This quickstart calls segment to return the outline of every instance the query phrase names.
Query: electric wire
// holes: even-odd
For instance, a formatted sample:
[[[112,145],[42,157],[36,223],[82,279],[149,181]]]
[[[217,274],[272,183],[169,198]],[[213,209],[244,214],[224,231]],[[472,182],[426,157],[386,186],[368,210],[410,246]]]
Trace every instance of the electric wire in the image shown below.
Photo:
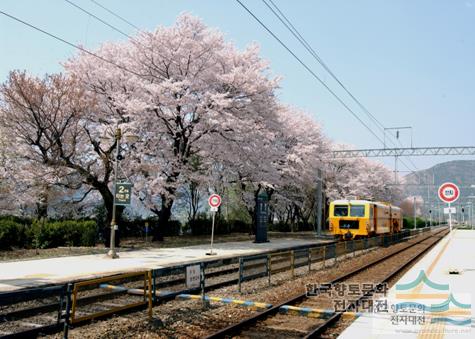
[[[141,75],[127,68],[112,61],[102,57],[86,49],[64,39],[58,36],[40,28],[21,19],[17,17],[0,10],[0,14],[1,14],[24,25],[29,27],[46,35],[72,47],[83,52],[100,60],[116,67],[122,70],[137,76],[141,76]]]
[[[292,34],[317,61],[331,76],[344,90],[371,119],[381,128],[384,129],[384,125],[361,103],[341,81],[328,66],[318,54],[315,50],[305,39],[295,27],[292,23],[272,0],[268,1],[275,7],[273,8],[269,5],[266,0],[261,0]]]
[[[362,104],[341,81],[328,66],[302,35],[295,27],[292,23],[282,11],[272,0],[268,0],[272,5],[271,7],[266,0],[261,0],[271,11],[279,20],[317,61],[331,76],[358,105],[366,114],[371,119],[373,120],[380,130],[384,133],[385,126]],[[400,158],[401,163],[409,170],[414,173],[416,173],[401,159]],[[408,159],[417,172],[417,167],[412,160],[408,156]],[[393,145],[398,146],[391,140],[390,140]],[[398,140],[400,145],[402,146],[399,140]]]
[[[102,23],[115,31],[132,40],[134,39],[129,35],[121,30],[102,19],[73,2],[69,0],[63,0],[72,6],[89,15]]]
[[[89,0],[92,2],[96,5],[100,7],[112,15],[139,31],[141,30],[140,28],[129,21],[123,17],[114,12],[98,2],[94,0]]]
[[[235,0],[266,30],[276,41],[290,53],[310,74],[323,86],[327,89],[340,104],[345,107],[347,111],[351,113],[376,139],[383,143],[383,140],[355,113],[335,92],[322,80],[316,75],[314,71],[301,60],[282,40],[257,17],[252,11],[239,0]]]

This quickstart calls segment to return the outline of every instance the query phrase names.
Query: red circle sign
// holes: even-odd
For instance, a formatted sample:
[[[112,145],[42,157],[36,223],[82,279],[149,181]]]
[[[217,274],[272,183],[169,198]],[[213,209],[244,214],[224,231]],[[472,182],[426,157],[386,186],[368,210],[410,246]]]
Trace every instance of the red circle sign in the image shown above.
[[[221,204],[221,197],[217,194],[213,194],[209,197],[208,202],[209,206],[212,207],[216,208],[220,206]]]
[[[460,192],[458,186],[452,183],[444,183],[439,187],[438,191],[438,195],[441,200],[447,203],[451,203],[456,201],[459,197]]]

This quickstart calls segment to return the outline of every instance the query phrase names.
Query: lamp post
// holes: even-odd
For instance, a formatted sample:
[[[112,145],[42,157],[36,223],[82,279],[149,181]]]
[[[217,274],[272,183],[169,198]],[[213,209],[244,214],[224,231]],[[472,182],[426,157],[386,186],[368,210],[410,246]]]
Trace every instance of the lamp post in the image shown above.
[[[116,146],[116,152],[114,168],[113,185],[113,204],[111,225],[110,242],[110,249],[107,256],[113,259],[119,258],[116,252],[115,247],[115,232],[118,228],[116,221],[116,187],[117,181],[118,165],[120,153],[120,142],[122,135],[122,130],[117,126],[114,135]]]
[[[108,258],[115,259],[120,258],[116,252],[115,243],[116,236],[116,232],[118,228],[116,217],[117,217],[117,194],[116,194],[118,175],[119,165],[119,161],[122,159],[120,153],[121,140],[123,136],[122,130],[117,124],[113,135],[115,142],[116,146],[115,155],[114,172],[113,179],[113,198],[112,215],[110,227],[111,227],[110,240],[110,249],[107,254]],[[134,141],[138,140],[138,136],[132,135],[124,135],[128,141]],[[111,139],[105,136],[103,139]]]

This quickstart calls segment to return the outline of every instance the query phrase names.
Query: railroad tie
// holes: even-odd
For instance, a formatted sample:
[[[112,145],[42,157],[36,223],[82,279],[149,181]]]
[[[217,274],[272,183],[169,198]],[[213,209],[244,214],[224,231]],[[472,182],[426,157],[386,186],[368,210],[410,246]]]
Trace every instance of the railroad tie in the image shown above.
[[[227,298],[215,297],[205,296],[205,300],[207,301],[211,301],[220,302],[227,304],[235,304],[247,307],[250,307],[262,309],[267,309],[272,307],[272,304],[270,304],[259,302],[240,300]],[[201,300],[203,296],[199,295],[183,294],[179,294],[176,298],[183,299],[188,299]]]

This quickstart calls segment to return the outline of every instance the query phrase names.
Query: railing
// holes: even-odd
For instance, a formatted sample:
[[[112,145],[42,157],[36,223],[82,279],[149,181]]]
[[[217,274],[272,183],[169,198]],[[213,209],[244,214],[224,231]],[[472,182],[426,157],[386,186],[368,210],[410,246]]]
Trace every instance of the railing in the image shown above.
[[[161,268],[142,272],[130,273],[83,281],[72,284],[41,288],[22,290],[16,292],[0,293],[0,306],[8,306],[39,299],[52,299],[57,298],[57,302],[32,308],[27,307],[0,314],[0,318],[4,321],[26,318],[36,312],[57,312],[57,322],[38,328],[33,328],[27,334],[57,332],[63,328],[67,337],[68,325],[90,320],[134,308],[147,308],[149,317],[152,315],[152,306],[167,298],[172,299],[180,294],[196,292],[201,292],[204,305],[207,300],[205,294],[206,288],[216,288],[217,284],[207,287],[206,280],[214,276],[235,274],[235,278],[219,283],[223,284],[237,283],[240,293],[244,282],[258,278],[267,277],[269,285],[272,285],[272,275],[289,272],[289,276],[294,277],[298,268],[306,267],[310,271],[336,264],[345,258],[370,250],[379,246],[388,246],[430,230],[430,227],[412,230],[406,230],[393,234],[297,249],[277,251],[271,253],[187,264],[168,268]],[[133,303],[128,296],[127,304],[119,305],[112,304],[108,309],[93,313],[86,314],[80,309],[82,305],[89,305],[103,299],[111,299],[125,294],[135,296]],[[186,285],[186,277],[187,267],[199,265],[199,285],[195,284],[191,287]],[[83,298],[78,297],[86,290],[103,291],[108,292],[100,295],[89,295]],[[133,282],[140,286],[132,286]],[[168,286],[175,286],[170,290]]]
[[[266,255],[262,255],[243,257],[239,258],[239,273],[238,290],[242,293],[242,283],[253,279],[267,276],[269,287],[271,284],[273,275],[284,272],[289,271],[291,276],[295,277],[295,269],[306,266],[308,271],[312,270],[316,263],[320,263],[322,268],[326,267],[329,260],[333,259],[333,264],[337,264],[339,260],[342,260],[350,255],[354,256],[358,253],[362,253],[376,247],[381,246],[386,247],[399,242],[407,238],[430,230],[430,227],[413,230],[403,230],[397,233],[377,236],[369,238],[333,243],[328,245],[295,250],[278,252]]]
[[[74,285],[72,293],[72,297],[71,324],[90,320],[134,308],[139,308],[144,306],[148,306],[148,313],[150,318],[152,315],[152,282],[151,271],[145,271],[143,272],[122,274],[103,278],[89,280],[76,283]],[[81,289],[98,289],[96,288],[115,291],[119,293],[125,293],[133,295],[137,295],[139,300],[131,303],[117,305],[113,305],[108,309],[97,312],[90,313],[80,316],[76,316],[80,302],[78,296]],[[138,277],[143,284],[143,289],[129,288],[120,284],[124,282],[128,283],[137,279]],[[111,284],[104,284],[106,283],[113,283]]]
[[[26,328],[20,331],[5,335],[5,337],[13,338],[15,337],[22,338],[35,337],[41,334],[51,334],[63,330],[66,338],[68,334],[68,323],[70,316],[70,304],[71,287],[69,283],[68,285],[62,285],[49,287],[24,289],[16,291],[0,293],[0,307],[7,307],[15,305],[15,310],[0,313],[0,318],[2,322],[18,321],[22,323]],[[56,321],[46,325],[38,325],[21,321],[35,314],[42,314],[56,312]],[[31,301],[41,301],[42,306],[36,307],[31,306]]]

